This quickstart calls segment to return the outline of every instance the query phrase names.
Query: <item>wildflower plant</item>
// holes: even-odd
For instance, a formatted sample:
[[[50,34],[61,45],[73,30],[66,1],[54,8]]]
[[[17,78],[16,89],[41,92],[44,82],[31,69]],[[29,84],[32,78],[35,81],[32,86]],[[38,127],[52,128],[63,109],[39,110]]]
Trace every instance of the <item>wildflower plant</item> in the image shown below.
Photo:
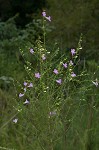
[[[59,48],[56,49],[55,52],[51,51],[48,50],[46,44],[46,34],[45,25],[47,21],[51,22],[51,17],[46,15],[45,11],[42,12],[43,22],[42,30],[43,32],[43,41],[39,38],[36,42],[35,46],[31,46],[27,48],[30,50],[26,52],[33,56],[32,57],[32,62],[36,60],[37,65],[25,60],[26,64],[25,65],[25,69],[27,73],[26,78],[23,82],[23,85],[21,90],[18,95],[19,97],[19,101],[21,101],[21,106],[23,110],[23,115],[26,114],[27,116],[25,123],[27,128],[28,124],[26,123],[31,122],[32,126],[31,130],[32,130],[33,134],[36,134],[35,140],[38,141],[38,145],[43,148],[46,149],[52,150],[55,146],[56,142],[58,139],[58,133],[59,135],[58,129],[59,125],[62,129],[61,132],[61,136],[64,135],[65,126],[69,120],[66,118],[66,114],[69,118],[68,113],[68,108],[65,112],[65,108],[64,108],[67,104],[68,99],[71,97],[75,89],[74,81],[76,82],[78,76],[76,73],[74,62],[75,64],[76,60],[75,58],[78,56],[78,51],[75,49],[71,49],[70,52],[70,59],[66,57],[66,54],[65,54],[59,57],[61,58],[56,59],[57,56],[59,52]],[[17,118],[18,122],[14,119],[14,122],[18,124],[21,120]],[[23,51],[21,49],[21,53],[24,58],[25,59]],[[28,108],[24,109],[24,105],[28,105]],[[72,93],[70,90],[72,86]],[[73,117],[71,116],[72,117],[68,119],[70,120]],[[69,104],[68,107],[70,107]]]
[[[49,50],[46,44],[46,33],[45,26],[46,22],[51,23],[52,20],[50,16],[47,16],[46,11],[42,11],[43,22],[42,28],[43,34],[43,40],[38,38],[34,45],[31,44],[26,46],[28,55],[32,58],[32,62],[26,60],[26,58],[22,49],[20,51],[25,61],[25,66],[26,74],[18,91],[16,90],[17,94],[17,98],[19,103],[17,107],[21,108],[20,116],[15,116],[12,121],[14,125],[19,124],[20,130],[27,136],[23,138],[27,144],[26,149],[40,149],[54,150],[59,142],[63,150],[65,150],[67,143],[66,137],[68,133],[67,132],[73,122],[73,120],[81,102],[75,99],[75,95],[77,95],[77,85],[82,86],[82,80],[80,83],[80,80],[85,74],[82,72],[78,74],[76,68],[79,61],[79,51],[81,50],[82,34],[81,36],[77,48],[72,48],[69,52],[69,58],[66,53],[57,58],[60,50],[58,46],[54,51],[49,51]],[[97,88],[98,82],[92,81],[92,82]],[[28,130],[31,131],[28,136]]]

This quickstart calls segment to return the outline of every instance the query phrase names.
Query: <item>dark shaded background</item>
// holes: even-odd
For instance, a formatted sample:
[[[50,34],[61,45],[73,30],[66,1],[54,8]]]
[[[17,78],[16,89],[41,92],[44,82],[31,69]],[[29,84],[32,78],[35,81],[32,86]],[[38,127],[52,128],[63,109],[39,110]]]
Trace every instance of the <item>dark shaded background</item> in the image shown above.
[[[47,4],[46,0],[24,0],[26,1],[22,0],[0,0],[0,17],[1,21],[5,21],[10,18],[16,15],[16,14],[19,15],[16,20],[16,25],[19,26],[23,27],[32,20],[32,18],[36,15],[34,14],[40,13],[38,12],[47,6]]]

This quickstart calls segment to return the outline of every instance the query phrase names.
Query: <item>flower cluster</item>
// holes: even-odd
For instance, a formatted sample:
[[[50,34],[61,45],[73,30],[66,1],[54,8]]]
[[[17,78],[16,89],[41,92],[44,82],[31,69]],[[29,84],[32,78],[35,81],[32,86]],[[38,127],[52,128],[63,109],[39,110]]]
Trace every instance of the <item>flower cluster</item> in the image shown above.
[[[71,59],[69,62],[69,64],[65,62],[66,63],[62,63],[62,64],[65,69],[69,67],[67,66],[70,66],[70,68],[72,67],[74,63],[73,63]],[[73,69],[70,69],[70,75],[72,77],[76,77],[76,74],[71,70]],[[56,67],[53,71],[54,74],[57,75],[59,74],[58,68],[57,70]],[[56,80],[57,83],[61,85],[62,83],[62,79],[60,78]]]
[[[24,88],[24,92],[23,93],[19,93],[19,98],[23,97],[24,96],[26,91],[27,91],[27,88],[32,88],[33,87],[33,83],[32,82],[28,83],[29,82],[25,82],[23,83],[24,87],[23,90]],[[27,98],[23,104],[29,104],[29,100],[28,102]]]
[[[66,69],[70,70],[67,68],[70,68],[71,70],[70,75],[72,78],[77,76],[76,75],[73,71],[72,67],[74,64],[72,60],[68,61],[70,62],[64,62],[63,60],[62,65],[62,67],[61,67],[63,71],[63,67],[66,71]],[[63,80],[60,76],[61,72],[60,69],[54,68],[53,70],[53,74],[54,74],[56,78],[55,80],[56,84],[61,85],[63,82]],[[24,81],[23,86],[24,86],[23,88],[23,92],[21,93],[19,93],[19,98],[25,97],[24,96],[26,93],[28,88],[33,88],[33,84],[32,82],[28,82]],[[34,77],[38,80],[42,77],[42,73],[41,73],[37,71],[37,72],[34,73]],[[42,14],[43,17],[47,20],[51,22],[51,17],[46,15],[46,11],[43,11]],[[43,50],[41,54],[40,52],[40,56],[43,62],[47,62],[48,61],[44,61],[47,59],[45,53],[44,55]],[[31,47],[29,50],[29,51],[32,55],[36,53],[35,52],[33,48]],[[71,49],[71,54],[73,57],[76,53],[76,50],[75,49]],[[25,105],[29,104],[31,102],[27,99],[24,99],[26,100],[22,103]],[[56,115],[56,113],[57,112],[53,111],[48,114],[51,116]],[[12,122],[17,123],[18,119],[16,118],[12,120],[14,121]],[[93,82],[96,86],[97,86],[97,83]],[[50,53],[49,51],[48,53]]]
[[[42,15],[43,17],[47,19],[47,20],[51,22],[51,16],[46,16],[46,12],[44,11],[43,10]]]

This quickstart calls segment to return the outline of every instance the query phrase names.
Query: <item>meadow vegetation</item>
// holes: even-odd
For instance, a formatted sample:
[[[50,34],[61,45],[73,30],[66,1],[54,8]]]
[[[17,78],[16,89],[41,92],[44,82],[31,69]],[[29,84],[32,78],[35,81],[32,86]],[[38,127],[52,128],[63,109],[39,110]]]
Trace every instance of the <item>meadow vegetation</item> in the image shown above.
[[[41,19],[36,20],[27,25],[25,29],[18,29],[14,22],[14,17],[5,22],[0,22],[0,38],[1,52],[0,59],[1,57],[1,62],[0,66],[2,71],[0,74],[0,149],[13,150],[98,150],[99,146],[99,135],[98,137],[99,129],[98,123],[99,109],[99,95],[98,88],[99,90],[98,80],[99,68],[98,63],[92,60],[92,61],[81,60],[81,54],[83,51],[82,43],[83,41],[83,34],[81,33],[76,44],[77,46],[76,48],[72,47],[69,49],[65,49],[61,52],[61,47],[58,42],[54,43],[48,39],[49,34],[53,31],[53,26],[51,26],[52,18],[43,10]]]

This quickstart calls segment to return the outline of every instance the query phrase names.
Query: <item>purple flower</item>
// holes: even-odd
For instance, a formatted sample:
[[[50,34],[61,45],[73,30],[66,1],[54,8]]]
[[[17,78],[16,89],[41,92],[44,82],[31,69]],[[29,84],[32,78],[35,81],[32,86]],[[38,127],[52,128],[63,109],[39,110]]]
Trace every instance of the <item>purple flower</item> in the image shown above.
[[[73,64],[72,60],[70,60],[69,65],[71,65],[72,67]]]
[[[31,83],[27,86],[29,87],[33,87],[33,83]]]
[[[19,97],[23,97],[25,95],[21,93],[20,92]]]
[[[26,99],[24,103],[25,104],[29,104],[30,102]]]
[[[98,82],[96,81],[97,82],[92,81],[93,84],[97,87],[98,86]]]
[[[12,122],[17,123],[18,119],[16,118],[12,120],[14,121]]]
[[[71,49],[71,52],[72,56],[76,53],[75,50],[76,49]]]
[[[46,18],[47,20],[51,22],[51,16],[48,16],[47,18],[46,13],[44,10],[42,13],[42,16]]]
[[[73,77],[75,77],[76,75],[73,71],[71,75]]]
[[[42,60],[46,60],[46,58],[44,54],[42,56]]]
[[[27,82],[24,82],[24,86],[27,86]]]
[[[67,68],[67,63],[63,63],[64,68]]]
[[[53,72],[56,74],[58,74],[58,70],[56,69],[55,68]]]
[[[34,51],[31,47],[30,49],[30,53],[33,54],[34,52]]]
[[[43,18],[44,17],[46,17],[46,12],[44,10],[42,13]]]
[[[41,76],[40,73],[35,73],[35,77],[38,78],[42,77]]]
[[[49,16],[44,18],[48,19],[47,20],[51,22],[51,16]]]
[[[61,85],[62,81],[63,80],[60,79],[56,80],[57,83]]]

